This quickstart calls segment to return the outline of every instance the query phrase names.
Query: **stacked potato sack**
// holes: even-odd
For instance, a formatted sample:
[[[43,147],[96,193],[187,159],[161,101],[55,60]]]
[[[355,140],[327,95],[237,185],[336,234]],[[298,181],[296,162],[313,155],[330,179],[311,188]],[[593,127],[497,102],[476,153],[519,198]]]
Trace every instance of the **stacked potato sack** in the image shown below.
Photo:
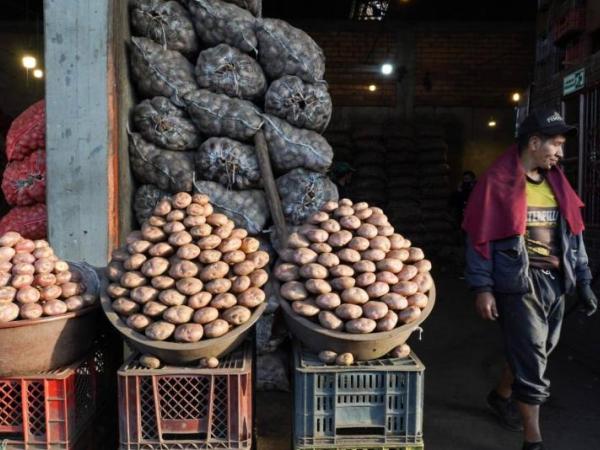
[[[388,176],[385,165],[385,154],[386,150],[383,144],[382,137],[383,131],[381,125],[366,125],[356,129],[353,134],[353,141],[355,153],[354,165],[356,170],[352,179],[352,198],[359,202],[363,201],[381,207],[385,207],[387,195],[387,184]]]
[[[334,154],[334,161],[348,163],[354,167],[355,154],[351,131],[343,128],[331,129],[331,126],[324,135],[324,136],[332,147]]]
[[[137,217],[144,220],[154,200],[165,192],[208,192],[217,211],[226,212],[236,223],[254,234],[263,231],[269,219],[269,210],[262,187],[261,173],[253,143],[257,131],[264,131],[287,219],[292,223],[307,217],[324,203],[335,197],[325,175],[332,161],[331,147],[320,134],[328,125],[332,107],[326,83],[322,79],[325,67],[323,52],[308,35],[282,21],[261,18],[261,1],[190,0],[185,2],[150,0],[135,0],[132,4],[131,15],[133,35],[130,55],[134,83],[145,100],[134,109],[133,120],[135,132],[131,134],[130,156],[133,171],[138,181],[146,186],[136,195]]]
[[[412,247],[411,242],[395,232],[382,210],[363,202],[354,204],[348,198],[338,202],[327,202],[319,213],[312,215],[308,223],[290,237],[286,251],[281,255],[283,260],[276,268],[275,275],[282,283],[280,293],[283,298],[291,302],[293,311],[298,315],[312,319],[326,329],[357,334],[388,331],[407,323],[417,320],[428,303],[428,292],[432,288],[431,265],[420,248]]]
[[[10,231],[17,231],[27,238],[38,239],[45,238],[47,233],[46,196],[46,163],[45,140],[45,101],[41,100],[30,107],[24,112],[12,123],[7,135],[6,152],[8,163],[2,178],[2,191],[8,203],[14,208],[0,220],[0,235]]]
[[[68,263],[59,259],[45,240],[28,240],[16,232],[7,232],[0,237],[0,323],[22,319],[27,320],[37,319],[43,316],[55,316],[82,309],[95,303],[97,299],[95,295],[86,293],[86,287],[77,271],[71,270]]]
[[[106,290],[113,300],[112,307],[129,327],[153,340],[173,340],[177,342],[197,342],[202,339],[219,337],[250,320],[253,310],[266,300],[262,287],[268,282],[268,273],[263,269],[269,264],[269,254],[259,249],[259,240],[249,237],[246,230],[239,228],[226,216],[215,211],[207,196],[202,194],[179,193],[171,197],[162,197],[154,209],[153,214],[143,224],[140,231],[134,232],[129,236],[126,247],[114,251],[106,273],[111,283]]]

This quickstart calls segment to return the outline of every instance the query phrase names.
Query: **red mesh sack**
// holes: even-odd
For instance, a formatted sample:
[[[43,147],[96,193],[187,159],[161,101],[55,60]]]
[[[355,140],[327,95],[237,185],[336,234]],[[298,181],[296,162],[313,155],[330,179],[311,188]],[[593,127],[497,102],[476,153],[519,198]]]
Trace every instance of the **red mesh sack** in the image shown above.
[[[31,205],[37,203],[45,203],[46,185],[46,151],[36,151],[23,160],[10,162],[7,166],[2,179],[2,190],[7,201],[10,205],[23,206]]]
[[[45,149],[45,101],[41,100],[28,108],[13,121],[6,137],[6,153],[8,161],[19,160],[23,159],[36,150],[41,149]]]
[[[12,209],[4,216],[0,220],[0,236],[9,231],[14,231],[18,232],[23,236],[29,239],[45,239],[47,236],[47,216],[46,205],[42,204],[37,204],[30,206],[19,206]]]

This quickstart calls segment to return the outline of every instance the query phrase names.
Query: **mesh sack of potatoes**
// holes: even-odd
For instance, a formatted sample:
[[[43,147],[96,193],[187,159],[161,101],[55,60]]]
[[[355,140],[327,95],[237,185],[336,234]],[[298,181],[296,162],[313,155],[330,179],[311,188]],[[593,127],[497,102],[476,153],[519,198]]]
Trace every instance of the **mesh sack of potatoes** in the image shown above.
[[[188,6],[192,14],[197,34],[204,45],[210,47],[225,43],[248,53],[257,51],[257,37],[255,32],[256,18],[248,11],[234,4],[218,0],[188,0]]]
[[[450,181],[448,176],[440,175],[434,175],[427,177],[421,177],[419,180],[420,185],[423,187],[432,187],[430,188],[437,187],[444,188],[448,189]]]
[[[184,54],[192,55],[198,51],[198,41],[189,12],[179,3],[175,1],[151,0],[134,0],[131,4],[131,10],[130,14],[133,33],[149,38],[168,49],[178,51]]]
[[[138,37],[132,37],[130,51],[131,70],[134,83],[140,94],[146,97],[164,96],[170,98],[177,106],[182,106],[182,96],[197,87],[194,77],[194,67],[180,52],[166,49],[148,38]]]
[[[139,225],[140,225],[151,216],[157,203],[164,197],[169,195],[167,192],[160,189],[153,185],[142,185],[135,191],[133,207],[136,219]]]
[[[333,158],[333,149],[323,137],[314,131],[297,128],[276,117],[264,114],[264,132],[272,164],[277,172],[285,172],[297,168],[304,168],[319,172],[326,172],[332,164]]]
[[[450,192],[448,187],[422,187],[421,192],[421,196],[425,199],[429,198],[434,199],[439,199],[441,198],[446,199],[450,196]]]
[[[391,164],[414,163],[418,158],[417,154],[412,152],[406,151],[392,152],[388,151],[386,154],[386,163]]]
[[[403,188],[410,187],[419,187],[419,179],[411,174],[411,176],[404,176],[391,178],[388,180],[387,187],[390,191]]]
[[[325,57],[323,51],[308,34],[284,21],[277,19],[262,19],[257,22],[256,35],[258,39],[259,51],[258,55],[259,61],[269,78],[274,80],[286,75],[294,75],[307,82],[312,83],[322,81],[325,71]]]
[[[392,153],[399,152],[406,152],[413,153],[417,151],[416,145],[414,141],[410,139],[400,138],[389,138],[384,140],[384,144],[388,152]]]
[[[411,163],[402,163],[398,164],[389,164],[385,166],[385,170],[389,178],[393,179],[397,177],[410,176],[414,175],[414,174],[418,173],[418,165]]]
[[[262,15],[262,0],[224,0],[225,2],[234,4],[238,6],[251,12],[254,16],[259,17]]]
[[[412,247],[411,241],[396,233],[381,209],[344,199],[339,202],[327,202],[321,210],[310,217],[307,223],[289,237],[287,250],[280,252],[282,260],[274,270],[275,277],[281,282],[280,295],[291,304],[292,309],[296,314],[311,319],[326,329],[356,334],[389,331],[399,326],[416,321],[428,303],[428,292],[433,286],[433,280],[430,274],[431,264],[420,248]]]
[[[234,47],[225,44],[221,44],[215,47],[202,51],[199,55],[196,66],[195,72],[198,85],[213,92],[248,100],[261,100],[266,91],[267,83],[263,70],[256,60]]]
[[[249,320],[254,309],[264,302],[266,297],[262,288],[268,281],[267,266],[269,262],[269,253],[259,250],[259,240],[248,236],[248,231],[237,227],[226,215],[215,212],[207,195],[179,193],[160,200],[150,218],[142,225],[141,230],[129,234],[125,247],[115,250],[105,272],[110,282],[105,292],[112,298],[112,308],[131,329],[153,340],[183,342],[191,342],[220,337]]]
[[[131,169],[136,180],[142,184],[152,184],[161,189],[172,193],[182,191],[187,192],[191,192],[194,173],[193,156],[193,152],[187,152],[173,151],[162,149],[146,141],[137,133],[130,133],[129,138],[129,152]]]
[[[337,187],[327,176],[320,173],[302,169],[294,169],[276,180],[277,188],[281,199],[284,216],[289,223],[296,225],[302,224],[307,220],[309,216],[318,211],[326,203],[330,201],[335,201],[339,198]]]
[[[271,83],[265,97],[265,112],[286,120],[290,125],[323,133],[329,123],[332,113],[332,100],[325,82],[317,83],[305,83],[297,76],[285,76]]]
[[[229,97],[222,94],[216,94],[204,89],[192,91],[184,97],[187,110],[193,122],[201,132],[208,136],[227,137],[242,141],[250,140],[262,126],[262,120],[257,107],[248,101]]]
[[[92,285],[93,280],[89,280],[89,290],[85,283],[84,272],[57,257],[47,241],[25,239],[18,232],[10,231],[0,237],[0,324],[17,320],[32,320],[47,316],[56,316],[83,309],[96,304],[97,298]]]
[[[229,189],[249,189],[259,187],[261,183],[261,173],[256,153],[254,147],[228,138],[210,138],[201,145],[195,155],[196,172],[201,179],[218,182]]]
[[[194,183],[194,192],[205,193],[211,197],[211,201],[216,211],[227,215],[239,227],[244,228],[252,234],[257,234],[263,231],[270,217],[270,212],[264,191],[256,189],[252,190],[233,191],[226,188],[218,183],[210,181],[202,181],[196,180]]]
[[[392,201],[415,200],[420,198],[420,194],[418,189],[414,187],[401,187],[403,188],[389,189],[388,192],[388,198],[390,202]]]
[[[134,107],[132,115],[133,123],[136,130],[141,134],[143,138],[152,143],[166,149],[177,151],[189,150],[197,148],[201,141],[200,135],[196,128],[184,111],[177,107],[167,97],[155,97],[152,99],[146,99]]]
[[[421,175],[425,177],[436,176],[434,175],[443,176],[447,175],[450,171],[450,165],[443,163],[430,163],[421,165]]]
[[[418,160],[420,164],[439,163],[447,163],[447,151],[440,149],[429,149],[431,150],[421,151],[418,154]]]

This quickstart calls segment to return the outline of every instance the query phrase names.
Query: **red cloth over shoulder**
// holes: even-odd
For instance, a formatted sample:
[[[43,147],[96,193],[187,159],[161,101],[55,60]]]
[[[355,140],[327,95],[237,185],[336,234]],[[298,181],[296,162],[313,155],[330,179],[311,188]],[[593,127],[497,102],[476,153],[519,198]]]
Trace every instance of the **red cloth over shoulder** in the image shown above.
[[[517,235],[524,235],[526,227],[527,208],[526,199],[526,184],[525,170],[521,162],[517,146],[513,145],[501,156],[494,163],[483,175],[478,181],[468,201],[462,226],[476,249],[484,258],[491,259],[489,242],[506,238]],[[584,205],[569,183],[563,172],[557,166],[547,172],[546,177],[557,199],[561,213],[566,220],[573,234],[580,234],[584,229],[584,224],[581,213],[581,209]]]

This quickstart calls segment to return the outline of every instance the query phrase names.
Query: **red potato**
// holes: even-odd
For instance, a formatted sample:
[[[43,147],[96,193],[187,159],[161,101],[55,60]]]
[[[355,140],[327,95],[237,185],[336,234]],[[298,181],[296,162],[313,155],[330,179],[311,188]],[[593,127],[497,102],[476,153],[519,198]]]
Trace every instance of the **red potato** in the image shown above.
[[[387,315],[389,309],[386,303],[378,301],[370,301],[366,303],[366,304],[362,306],[363,312],[364,317],[375,320],[381,319]]]
[[[29,239],[22,239],[14,245],[14,250],[15,248],[16,253],[32,253],[36,249],[34,241],[33,241]]]
[[[66,261],[58,260],[54,262],[55,267],[54,269],[55,273],[69,271],[70,268],[67,262]]]
[[[0,272],[8,273],[12,271],[13,264],[11,262],[7,261],[0,261]]]
[[[33,256],[37,259],[48,258],[55,256],[53,251],[51,248],[47,247],[40,247],[42,248],[38,248],[33,252]]]
[[[54,299],[55,300],[49,300],[45,302],[42,306],[44,314],[48,316],[54,316],[66,314],[68,311],[68,307],[63,301]]]
[[[55,266],[54,262],[49,259],[45,258],[42,258],[35,261],[34,265],[35,273],[38,274],[49,274],[53,272]]]
[[[0,323],[5,323],[10,322],[15,320],[19,317],[20,309],[16,304],[12,303],[0,303]]]
[[[11,278],[11,274],[6,272],[0,272],[0,287],[4,287],[9,285]],[[34,280],[35,282],[35,277]]]
[[[33,283],[32,285],[36,287],[45,287],[53,285],[57,283],[56,277],[54,274],[50,273],[47,273],[43,274],[37,274],[34,276]]]
[[[84,308],[86,305],[82,297],[80,296],[72,296],[72,297],[65,299],[64,302],[69,312],[74,311],[78,311]]]
[[[143,332],[152,322],[151,318],[148,317],[143,314],[136,313],[128,317],[126,321],[127,325],[134,330],[139,332]]]
[[[21,304],[35,303],[39,301],[41,296],[40,291],[33,287],[29,286],[24,286],[19,289],[16,294],[16,300]]]
[[[25,263],[21,263],[19,264],[13,265],[12,270],[12,274],[15,275],[33,275],[35,272],[35,267],[31,264]]]
[[[22,304],[19,308],[19,314],[22,320],[34,320],[40,318],[43,314],[43,309],[41,304],[37,303],[32,303],[28,304]]]
[[[32,284],[34,280],[35,279],[33,275],[28,274],[24,274],[22,275],[13,275],[11,279],[11,286],[17,289],[19,289],[23,287],[32,285]]]
[[[36,258],[30,253],[17,253],[12,257],[11,261],[13,265],[24,263],[29,264],[33,264],[36,262]],[[13,251],[15,250],[13,249],[9,249]]]
[[[83,294],[84,290],[83,286],[79,283],[72,282],[68,282],[61,285],[61,289],[62,291],[61,295],[63,298],[67,298]]]
[[[0,237],[0,246],[5,247],[13,247],[22,240],[23,240],[23,237],[18,233],[13,231],[9,231]]]
[[[411,352],[411,350],[410,346],[406,344],[402,344],[402,345],[396,347],[390,352],[390,356],[393,358],[405,358],[409,356]]]

